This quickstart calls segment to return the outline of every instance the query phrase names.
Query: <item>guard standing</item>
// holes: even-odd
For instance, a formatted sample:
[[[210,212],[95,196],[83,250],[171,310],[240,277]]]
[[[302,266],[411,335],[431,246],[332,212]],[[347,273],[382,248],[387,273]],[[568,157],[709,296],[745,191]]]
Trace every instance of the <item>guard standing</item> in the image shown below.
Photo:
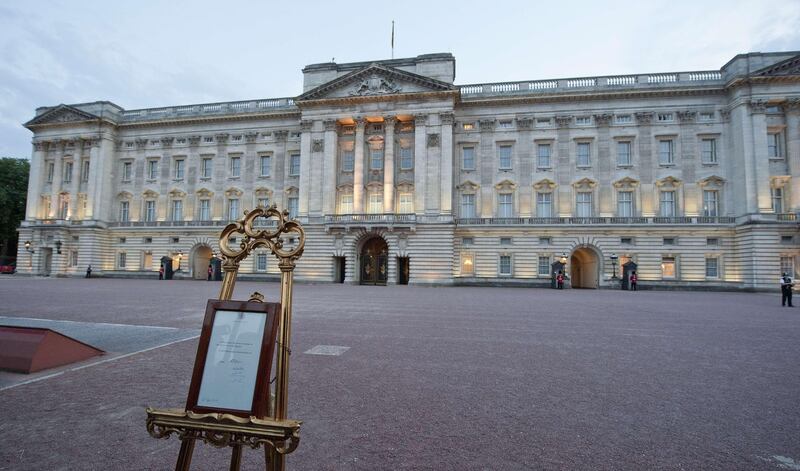
[[[164,278],[164,274],[165,270],[164,269],[164,265],[162,264],[159,269],[159,280],[163,280]]]
[[[629,288],[633,291],[637,291],[637,286],[638,278],[635,271],[632,271],[632,272],[629,278],[629,284],[631,288]]]
[[[85,278],[89,278],[91,277],[92,269],[91,265],[88,265],[87,270],[86,268],[86,273]]]
[[[557,277],[556,275],[557,289],[563,289],[564,281],[564,276],[562,272],[563,271],[559,271]]]
[[[208,265],[207,274],[207,281],[211,281],[212,279],[212,277],[213,269],[211,264]]]
[[[782,306],[786,306],[787,302],[789,307],[793,307],[792,300],[792,291],[794,284],[792,278],[788,274],[784,272],[781,278],[782,305]]]

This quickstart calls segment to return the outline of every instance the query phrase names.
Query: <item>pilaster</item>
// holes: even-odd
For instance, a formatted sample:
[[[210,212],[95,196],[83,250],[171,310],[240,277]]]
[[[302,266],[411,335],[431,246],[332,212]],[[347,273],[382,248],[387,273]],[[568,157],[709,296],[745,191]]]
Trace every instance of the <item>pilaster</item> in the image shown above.
[[[364,211],[364,170],[365,132],[366,120],[363,118],[356,118],[356,130],[354,154],[353,198],[353,212],[356,214],[362,214]]]
[[[384,207],[384,213],[390,214],[395,212],[394,200],[395,192],[394,176],[395,172],[394,167],[394,162],[395,140],[394,135],[396,119],[394,116],[386,116],[384,119],[385,135],[384,146],[383,201]]]
[[[299,193],[298,215],[301,217],[307,217],[309,213],[309,196],[311,189],[311,159],[312,149],[311,145],[313,121],[301,120],[300,153],[301,156],[300,161]]]
[[[494,177],[496,172],[494,131],[495,129],[495,119],[483,119],[479,121],[480,139],[477,158],[480,175],[480,201],[475,203],[481,205],[476,210],[476,217],[487,218],[493,217],[494,213],[493,203],[494,199]]]
[[[752,137],[752,146],[749,153],[746,145],[745,150],[745,156],[749,155],[751,159],[749,167],[753,169],[756,200],[757,206],[753,209],[759,212],[772,212],[772,206],[769,175],[769,159],[767,153],[766,103],[759,101],[751,101],[749,104],[750,116],[750,131],[749,133]]]
[[[789,208],[793,211],[800,211],[800,99],[794,99],[784,105],[787,126],[786,131],[786,155],[790,176],[791,174],[790,187],[790,201]]]
[[[415,122],[415,131],[414,174],[415,186],[414,207],[416,213],[424,213],[425,209],[425,194],[427,175],[426,176],[427,160],[427,144],[426,140],[427,132],[427,114],[418,114],[414,116]]]
[[[30,166],[30,173],[27,196],[26,209],[26,220],[34,220],[38,217],[39,211],[39,206],[42,200],[41,196],[44,180],[43,170],[44,166],[46,142],[33,141],[33,151]]]
[[[322,181],[323,214],[327,215],[331,215],[335,214],[336,202],[336,178],[338,147],[337,120],[329,119],[323,122],[324,128],[323,183]]]
[[[440,203],[439,212],[443,215],[452,215],[452,203],[453,183],[454,161],[453,136],[453,128],[454,114],[450,112],[440,114],[441,130],[441,136],[440,140],[441,144],[440,173]]]

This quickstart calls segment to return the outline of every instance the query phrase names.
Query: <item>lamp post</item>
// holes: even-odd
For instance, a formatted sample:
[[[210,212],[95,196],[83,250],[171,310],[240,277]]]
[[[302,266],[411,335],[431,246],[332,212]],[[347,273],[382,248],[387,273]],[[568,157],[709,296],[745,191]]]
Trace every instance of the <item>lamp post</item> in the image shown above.
[[[57,254],[62,254],[62,241],[58,240],[54,242]]]
[[[612,275],[612,280],[613,280],[617,279],[616,272],[616,265],[619,258],[616,254],[617,253],[613,253],[610,255],[610,259],[612,263],[613,274]]]
[[[25,249],[29,254],[29,268],[32,272],[32,257],[35,252],[32,248],[32,243],[29,239],[28,241],[25,241],[24,245]]]
[[[178,269],[176,270],[181,270],[181,265],[182,255],[183,257],[182,251],[179,251],[177,256],[178,262]]]

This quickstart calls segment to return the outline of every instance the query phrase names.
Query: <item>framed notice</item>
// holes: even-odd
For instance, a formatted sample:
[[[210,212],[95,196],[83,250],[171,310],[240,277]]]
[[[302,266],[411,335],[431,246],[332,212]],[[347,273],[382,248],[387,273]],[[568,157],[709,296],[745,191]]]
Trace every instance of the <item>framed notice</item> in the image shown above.
[[[221,412],[245,417],[254,416],[260,418],[266,417],[269,393],[270,376],[277,332],[280,304],[273,303],[209,300],[207,305],[190,386],[186,409],[195,412]]]

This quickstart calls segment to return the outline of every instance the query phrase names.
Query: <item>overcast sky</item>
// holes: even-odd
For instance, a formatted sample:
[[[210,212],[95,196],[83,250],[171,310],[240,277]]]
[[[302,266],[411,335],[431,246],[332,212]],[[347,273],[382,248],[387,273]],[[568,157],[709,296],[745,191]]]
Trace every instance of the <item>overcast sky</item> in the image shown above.
[[[195,103],[292,96],[301,93],[303,66],[333,59],[338,63],[390,58],[391,20],[396,20],[395,58],[435,52],[452,52],[456,57],[456,84],[652,72],[718,69],[736,54],[746,52],[800,50],[800,0],[697,1],[661,0],[618,2],[579,1],[517,2],[487,1],[416,1],[388,2],[282,1],[78,1],[0,0],[0,156],[30,158],[32,134],[20,124],[32,118],[36,107],[107,99],[127,109]]]

